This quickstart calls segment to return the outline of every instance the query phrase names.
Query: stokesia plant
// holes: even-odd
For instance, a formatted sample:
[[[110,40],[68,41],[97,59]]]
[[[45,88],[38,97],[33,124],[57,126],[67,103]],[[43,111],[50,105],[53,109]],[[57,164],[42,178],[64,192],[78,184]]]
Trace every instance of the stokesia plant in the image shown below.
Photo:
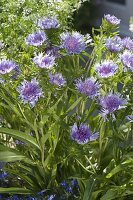
[[[133,183],[132,126],[133,110],[132,112],[133,98],[132,81],[133,57],[132,42],[131,38],[121,38],[117,31],[120,20],[115,17],[108,14],[104,16],[100,29],[92,29],[92,39],[89,34],[83,36],[80,32],[66,30],[61,33],[61,23],[54,18],[49,17],[47,21],[45,16],[36,23],[37,30],[26,35],[23,41],[26,51],[30,51],[31,58],[21,59],[8,56],[1,59],[0,64],[0,128],[0,159],[2,166],[0,170],[2,179],[0,190],[3,199],[26,199],[30,200],[43,199],[52,200],[66,199],[93,200],[132,199],[133,195]],[[58,28],[60,35],[56,34]]]

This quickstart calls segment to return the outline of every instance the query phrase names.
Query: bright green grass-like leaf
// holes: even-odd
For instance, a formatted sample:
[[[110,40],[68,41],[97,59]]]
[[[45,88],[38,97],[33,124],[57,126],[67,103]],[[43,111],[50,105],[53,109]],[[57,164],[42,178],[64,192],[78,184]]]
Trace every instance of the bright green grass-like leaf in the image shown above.
[[[27,143],[35,148],[38,148],[39,150],[39,146],[34,138],[28,135],[23,132],[11,129],[5,128],[0,128],[0,133],[2,133],[12,136],[12,137],[22,141],[23,142]]]
[[[24,188],[10,187],[12,188],[4,188],[0,187],[0,193],[2,194],[6,193],[15,194],[32,194],[32,191],[29,190]]]
[[[108,174],[107,174],[106,178],[110,178],[114,175],[122,170],[126,167],[130,165],[131,163],[132,165],[132,160],[127,160],[121,164],[117,166]]]
[[[13,162],[23,160],[25,159],[25,156],[18,153],[18,154],[14,152],[8,151],[0,151],[0,162]]]

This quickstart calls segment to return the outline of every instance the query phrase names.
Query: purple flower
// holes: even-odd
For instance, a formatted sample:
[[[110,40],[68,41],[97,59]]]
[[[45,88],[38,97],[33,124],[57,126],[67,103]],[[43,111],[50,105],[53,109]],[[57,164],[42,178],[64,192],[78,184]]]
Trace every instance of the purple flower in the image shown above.
[[[107,96],[101,97],[100,102],[101,108],[102,106],[102,111],[105,115],[110,114],[117,110],[124,108],[126,106],[124,106],[127,102],[127,101],[120,97],[120,94],[116,94],[108,93],[110,94],[105,95]]]
[[[0,180],[5,179],[8,175],[6,172],[0,171]]]
[[[113,24],[111,25],[116,25],[120,24],[120,21],[122,21],[113,15],[107,14],[108,15],[104,15],[104,17],[108,23]]]
[[[46,34],[42,31],[38,31],[36,32],[31,34],[30,33],[26,39],[26,43],[29,45],[34,46],[41,46],[47,39]]]
[[[84,81],[79,80],[76,84],[76,87],[80,93],[85,95],[91,98],[92,98],[98,95],[99,85],[94,78],[88,78]]]
[[[61,182],[60,185],[67,193],[72,193],[72,189],[66,181],[67,180],[65,180]]]
[[[53,75],[50,73],[49,72],[50,83],[53,84],[54,84],[60,87],[63,87],[66,82],[62,76],[62,75],[63,74],[57,73]]]
[[[4,59],[2,60],[0,60],[0,74],[6,74],[11,72],[16,66],[16,65],[12,60],[8,60]]]
[[[125,51],[120,57],[122,62],[125,67],[128,67],[132,72],[133,70],[133,53],[132,55],[129,51]]]
[[[71,184],[74,188],[78,188],[79,190],[79,185],[77,179],[73,179],[71,182]]]
[[[28,197],[27,200],[37,200],[37,198],[33,197]]]
[[[39,194],[37,195],[43,196],[44,196],[44,195],[46,191],[47,190],[42,190],[36,194]]]
[[[20,70],[19,66],[16,66],[13,71],[14,71],[14,74],[12,76],[13,79],[17,79],[17,77],[21,74],[21,70]]]
[[[66,192],[70,194],[70,193],[73,194],[75,193],[76,194],[75,192],[77,192],[73,190],[77,189],[79,192],[79,186],[77,180],[78,179],[71,179],[73,180],[69,183],[65,180],[60,183],[60,185],[64,190]]]
[[[68,184],[66,180],[65,180],[61,182],[60,185],[60,186],[64,188],[68,187]]]
[[[51,55],[46,54],[44,57],[42,53],[39,54],[39,55],[33,58],[33,62],[41,68],[50,69],[55,65],[55,57]]]
[[[62,33],[60,36],[62,45],[61,43],[61,47],[64,48],[66,49],[64,50],[66,50],[68,54],[78,54],[82,51],[85,50],[86,45],[85,38],[83,35],[77,32],[71,32],[73,33],[67,32]]]
[[[45,53],[56,58],[60,58],[61,56],[59,52],[60,48],[55,46],[49,46],[44,49]]]
[[[123,44],[122,39],[118,36],[113,37],[115,38],[110,38],[110,36],[107,40],[106,38],[105,45],[108,49],[109,51],[114,52],[118,52],[122,50],[123,48]]]
[[[14,195],[10,197],[5,200],[22,200],[22,198],[16,195]],[[34,200],[35,199],[31,199],[30,200]],[[28,200],[29,200],[29,199],[28,197]]]
[[[18,92],[20,93],[19,97],[21,98],[24,103],[29,103],[33,108],[35,105],[35,104],[42,95],[42,91],[39,86],[38,81],[37,83],[36,79],[32,79],[31,82],[29,82],[25,80],[24,80],[18,88]]]
[[[99,77],[106,78],[113,76],[115,74],[118,67],[113,61],[105,60],[103,63],[99,64],[96,65],[95,70]]]
[[[15,140],[15,144],[18,145],[24,145],[25,143],[19,140]]]
[[[128,50],[133,51],[133,39],[132,39],[129,37],[125,37],[123,40],[123,46],[128,49]]]
[[[70,134],[71,135],[71,139],[75,141],[79,144],[85,144],[89,142],[89,141],[93,141],[97,139],[98,137],[98,133],[96,133],[92,134],[89,128],[86,124],[81,123],[79,127],[78,127],[76,123],[72,126]]]
[[[42,29],[55,29],[59,28],[59,24],[57,19],[55,17],[51,17],[47,18],[48,17],[42,17],[44,18],[40,18],[37,23],[37,26],[41,28]]]
[[[50,195],[47,200],[51,200],[55,199],[55,196],[57,195]]]

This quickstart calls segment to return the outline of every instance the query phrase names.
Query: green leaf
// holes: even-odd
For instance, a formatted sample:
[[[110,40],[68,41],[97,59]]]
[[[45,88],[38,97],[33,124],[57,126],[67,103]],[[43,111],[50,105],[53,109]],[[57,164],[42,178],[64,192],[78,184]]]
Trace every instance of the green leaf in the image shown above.
[[[70,106],[66,112],[67,113],[73,110],[80,102],[83,98],[84,97],[81,97],[79,98]]]
[[[14,152],[8,151],[0,151],[0,162],[11,162],[23,160],[25,159],[25,156],[18,153],[18,154]]]
[[[36,189],[38,186],[38,182],[34,174],[34,173],[33,171],[33,175],[31,175],[25,170],[21,171],[23,170],[19,169],[19,166],[17,170],[16,168],[15,170],[7,168],[6,172],[7,170],[9,173],[10,174],[14,175],[18,177],[22,180],[27,184],[31,187],[29,188],[32,188],[33,191],[35,187]]]
[[[127,190],[121,195],[124,196],[133,195],[133,191]]]
[[[126,167],[130,165],[131,164],[132,166],[132,160],[127,160],[125,161],[119,165],[117,166],[112,170],[111,171],[110,173],[106,175],[106,178],[110,178],[114,175],[122,170]]]
[[[99,194],[104,191],[102,190],[98,190],[92,193],[92,199],[97,199]]]
[[[2,128],[1,126],[0,131],[0,133],[2,133],[12,136],[12,137],[22,141],[22,142],[29,143],[27,144],[31,145],[36,148],[40,149],[36,141],[33,137],[28,135],[23,132],[11,129],[6,128]]]
[[[91,200],[92,198],[92,194],[94,187],[95,181],[93,177],[91,177],[87,182],[86,188],[84,193],[83,200]]]
[[[54,139],[53,142],[54,146],[53,151],[55,150],[59,139],[60,125],[56,124],[52,127],[52,131],[54,135]]]
[[[111,200],[116,199],[118,192],[115,190],[112,189],[108,190],[105,194],[105,195],[101,196],[103,197],[99,199],[102,200]]]
[[[12,187],[8,188],[4,188],[0,187],[0,194],[8,193],[13,194],[32,194],[33,192],[27,189],[23,188]]]
[[[43,164],[43,165],[46,169],[52,157],[52,155],[53,154],[49,153],[45,160]]]

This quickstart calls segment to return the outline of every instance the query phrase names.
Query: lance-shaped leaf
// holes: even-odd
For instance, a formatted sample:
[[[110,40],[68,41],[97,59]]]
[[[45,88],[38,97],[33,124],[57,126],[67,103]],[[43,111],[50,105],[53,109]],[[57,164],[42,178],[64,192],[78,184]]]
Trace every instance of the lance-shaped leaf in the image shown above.
[[[94,188],[95,183],[95,179],[93,177],[89,177],[91,178],[87,181],[86,187],[83,198],[83,200],[92,200],[92,195]]]
[[[40,149],[39,146],[34,138],[28,135],[23,132],[7,128],[2,128],[2,126],[0,129],[0,133],[2,133],[12,136],[12,137],[17,139],[23,142],[35,147],[36,148]]]
[[[25,156],[18,153],[17,153],[10,151],[0,151],[0,162],[11,162],[23,160],[25,159]]]
[[[12,187],[8,188],[4,188],[0,187],[0,194],[2,194],[6,193],[7,195],[7,193],[14,194],[30,194],[33,192],[29,190],[30,189],[22,188]]]

